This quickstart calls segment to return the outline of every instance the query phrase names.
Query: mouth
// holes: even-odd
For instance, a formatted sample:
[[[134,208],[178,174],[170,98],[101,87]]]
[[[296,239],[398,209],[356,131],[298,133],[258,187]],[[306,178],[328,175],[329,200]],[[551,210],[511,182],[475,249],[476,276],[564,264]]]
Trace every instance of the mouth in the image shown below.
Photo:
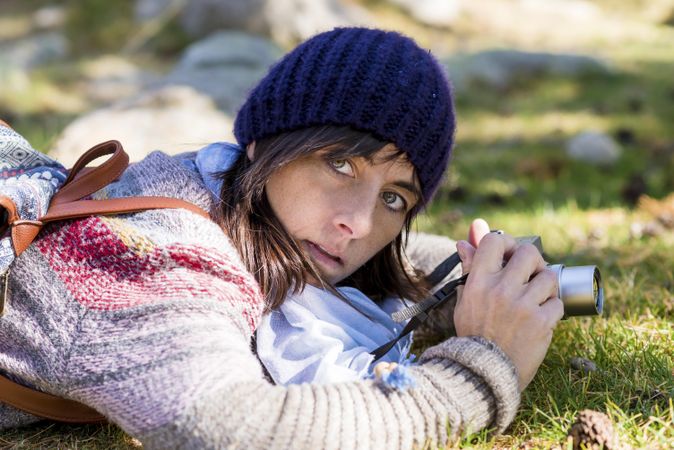
[[[310,255],[313,260],[323,265],[330,267],[340,268],[344,266],[345,262],[342,258],[336,255],[331,253],[320,245],[310,241],[305,241],[307,247]]]

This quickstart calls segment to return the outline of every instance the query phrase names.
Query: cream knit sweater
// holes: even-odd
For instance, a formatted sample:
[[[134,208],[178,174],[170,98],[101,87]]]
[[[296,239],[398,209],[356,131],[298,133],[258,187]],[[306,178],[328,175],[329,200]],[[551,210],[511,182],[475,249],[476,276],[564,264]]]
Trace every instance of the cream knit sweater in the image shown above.
[[[251,336],[262,313],[262,297],[253,278],[244,268],[233,246],[216,224],[184,210],[159,210],[114,217],[96,217],[49,226],[34,244],[13,263],[5,317],[0,318],[0,371],[27,385],[92,406],[150,449],[182,448],[405,449],[430,441],[440,445],[465,433],[489,427],[501,432],[512,421],[519,402],[516,371],[510,361],[493,343],[478,337],[453,338],[426,351],[411,372],[417,387],[403,391],[390,390],[371,381],[322,385],[272,386],[264,377],[259,363],[250,348]],[[198,174],[167,155],[156,152],[129,168],[121,180],[98,193],[97,197],[160,195],[186,199],[210,211],[217,208]],[[0,404],[0,429],[32,422],[38,419]],[[423,241],[411,253],[423,259]]]

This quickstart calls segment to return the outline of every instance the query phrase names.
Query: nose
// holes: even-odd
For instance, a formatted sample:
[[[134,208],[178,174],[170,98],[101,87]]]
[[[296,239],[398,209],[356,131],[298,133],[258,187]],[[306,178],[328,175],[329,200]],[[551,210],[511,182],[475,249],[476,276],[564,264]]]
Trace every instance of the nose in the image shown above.
[[[374,219],[374,215],[376,203],[370,198],[363,196],[351,196],[344,204],[344,206],[335,214],[334,219],[335,226],[345,235],[351,238],[356,239],[364,237],[368,235],[372,232]]]

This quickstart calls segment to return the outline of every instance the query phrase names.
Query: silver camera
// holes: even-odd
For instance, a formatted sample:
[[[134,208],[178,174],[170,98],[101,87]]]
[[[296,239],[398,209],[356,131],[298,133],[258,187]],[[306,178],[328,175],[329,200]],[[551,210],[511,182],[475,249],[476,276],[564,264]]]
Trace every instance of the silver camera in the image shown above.
[[[558,296],[562,301],[564,305],[565,316],[602,315],[604,302],[604,292],[599,269],[595,265],[581,266],[571,266],[567,267],[562,264],[552,264],[547,267],[556,272],[558,279]],[[537,247],[539,251],[543,253],[542,241],[539,236],[516,237],[519,243],[530,243]]]

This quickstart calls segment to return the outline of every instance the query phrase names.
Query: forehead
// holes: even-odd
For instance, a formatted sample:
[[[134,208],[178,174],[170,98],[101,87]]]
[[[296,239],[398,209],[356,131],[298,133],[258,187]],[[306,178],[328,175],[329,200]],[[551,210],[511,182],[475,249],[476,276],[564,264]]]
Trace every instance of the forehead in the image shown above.
[[[401,151],[393,144],[388,144],[370,155],[367,159],[373,164],[381,164],[390,162],[401,168],[407,168],[414,171],[414,167],[405,153]]]

